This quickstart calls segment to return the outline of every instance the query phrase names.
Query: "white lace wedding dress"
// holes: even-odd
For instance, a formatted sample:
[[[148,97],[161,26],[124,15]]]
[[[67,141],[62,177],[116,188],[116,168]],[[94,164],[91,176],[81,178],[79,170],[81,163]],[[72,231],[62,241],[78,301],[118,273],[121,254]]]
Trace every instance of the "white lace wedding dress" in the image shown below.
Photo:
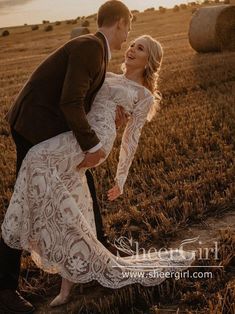
[[[178,250],[171,251],[159,254],[154,252],[146,256],[117,257],[110,252],[97,240],[92,201],[86,180],[85,169],[76,172],[76,167],[83,159],[84,155],[73,134],[70,130],[37,145],[30,149],[23,162],[17,179],[13,195],[2,225],[2,236],[4,240],[10,247],[29,251],[33,260],[37,266],[50,273],[58,273],[63,277],[73,282],[82,283],[97,280],[101,285],[111,288],[117,288],[137,282],[147,286],[155,285],[160,283],[166,278],[152,275],[153,270],[165,272],[172,271],[180,271],[187,268],[194,261],[194,255],[189,252]],[[108,72],[105,81],[97,95],[90,111],[87,116],[90,125],[94,129],[102,144],[107,157],[111,150],[116,136],[115,117],[116,104],[120,104],[132,114],[123,134],[119,160],[116,176],[116,181],[122,191],[138,142],[141,131],[153,102],[153,96],[146,88],[122,76]],[[125,271],[144,271],[144,276],[131,276],[123,275]]]

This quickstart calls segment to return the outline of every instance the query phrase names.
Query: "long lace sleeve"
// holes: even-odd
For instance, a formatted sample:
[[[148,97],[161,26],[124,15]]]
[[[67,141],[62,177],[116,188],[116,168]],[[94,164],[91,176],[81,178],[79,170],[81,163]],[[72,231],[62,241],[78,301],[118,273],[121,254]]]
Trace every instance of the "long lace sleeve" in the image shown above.
[[[136,151],[138,143],[142,128],[147,118],[147,116],[153,102],[153,97],[154,96],[150,95],[140,100],[136,105],[133,112],[127,124],[123,134],[122,139],[117,170],[115,180],[120,189],[121,193],[123,193],[123,187],[125,183],[128,173],[130,167]]]

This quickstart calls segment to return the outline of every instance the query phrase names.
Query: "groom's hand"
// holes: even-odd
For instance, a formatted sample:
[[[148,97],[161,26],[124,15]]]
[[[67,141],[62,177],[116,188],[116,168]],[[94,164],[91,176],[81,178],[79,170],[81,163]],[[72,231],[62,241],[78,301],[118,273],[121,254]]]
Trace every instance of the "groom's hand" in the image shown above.
[[[100,149],[93,153],[86,152],[85,157],[81,163],[77,166],[77,170],[80,170],[82,168],[88,168],[93,167],[97,165],[101,159],[105,158],[105,153],[103,149],[101,147]]]
[[[118,105],[116,109],[116,115],[115,120],[116,128],[118,128],[124,125],[126,125],[127,122],[130,117],[129,113],[126,113],[123,107]]]

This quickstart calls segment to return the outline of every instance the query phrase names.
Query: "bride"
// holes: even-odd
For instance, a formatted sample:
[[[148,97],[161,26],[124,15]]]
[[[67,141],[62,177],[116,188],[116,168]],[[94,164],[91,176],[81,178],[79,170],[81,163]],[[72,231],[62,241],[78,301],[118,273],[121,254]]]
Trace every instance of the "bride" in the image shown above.
[[[153,269],[163,272],[174,271],[185,269],[193,262],[194,257],[185,251],[175,250],[160,254],[152,253],[147,256],[143,255],[122,257],[115,256],[97,240],[92,201],[86,181],[85,168],[76,169],[77,165],[82,163],[85,156],[71,130],[58,135],[31,148],[23,161],[16,183],[13,195],[2,226],[2,237],[9,247],[28,250],[37,266],[50,273],[59,273],[62,278],[61,290],[58,296],[51,302],[51,307],[68,302],[70,291],[74,283],[84,283],[95,280],[105,287],[117,288],[138,282],[146,286],[160,284],[165,278],[149,275]],[[123,189],[138,143],[142,128],[146,120],[150,121],[154,115],[160,98],[156,92],[156,83],[162,60],[162,49],[160,44],[150,36],[145,35],[135,39],[125,53],[124,74],[107,73],[105,81],[96,97],[91,110],[87,115],[88,122],[98,136],[105,152],[105,160],[111,151],[116,136],[115,117],[116,106],[121,104],[130,115],[128,122],[123,134],[114,187],[108,191],[108,198],[112,201],[123,193]],[[124,271],[142,270],[146,276],[123,276]]]

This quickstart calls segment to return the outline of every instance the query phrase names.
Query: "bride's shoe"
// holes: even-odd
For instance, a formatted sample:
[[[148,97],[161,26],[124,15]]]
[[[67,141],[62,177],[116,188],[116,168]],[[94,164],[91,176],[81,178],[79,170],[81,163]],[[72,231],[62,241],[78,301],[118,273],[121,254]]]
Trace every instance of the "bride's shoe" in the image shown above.
[[[49,305],[50,307],[54,307],[62,305],[68,303],[70,299],[70,295],[64,296],[61,294],[60,294],[56,296]]]
[[[71,290],[74,285],[74,283],[66,279],[62,278],[61,288],[60,291],[59,295],[56,296],[49,305],[52,307],[59,306],[68,303],[70,299],[70,294]]]

